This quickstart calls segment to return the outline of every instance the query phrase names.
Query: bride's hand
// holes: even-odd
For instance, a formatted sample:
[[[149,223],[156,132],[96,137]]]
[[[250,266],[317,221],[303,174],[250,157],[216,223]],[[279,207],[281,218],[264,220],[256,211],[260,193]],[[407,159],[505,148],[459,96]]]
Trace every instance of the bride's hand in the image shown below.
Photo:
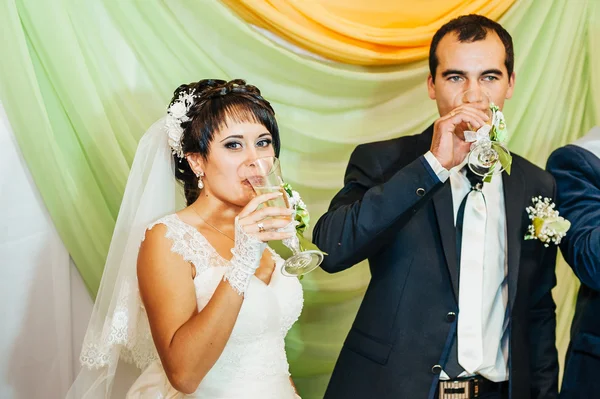
[[[244,233],[263,242],[286,239],[291,237],[295,234],[295,230],[283,229],[291,223],[294,210],[287,208],[266,206],[258,209],[259,206],[267,201],[275,199],[283,195],[281,192],[275,192],[260,195],[255,197],[245,206],[238,216],[238,223]]]
[[[233,256],[230,262],[231,266],[225,273],[224,278],[238,294],[243,296],[247,289],[251,278],[259,267],[267,241],[284,239],[292,236],[296,231],[276,231],[289,224],[293,212],[291,209],[276,207],[267,207],[257,210],[260,205],[283,194],[281,193],[268,193],[253,198],[244,208],[236,218],[235,223],[235,240],[232,252]]]

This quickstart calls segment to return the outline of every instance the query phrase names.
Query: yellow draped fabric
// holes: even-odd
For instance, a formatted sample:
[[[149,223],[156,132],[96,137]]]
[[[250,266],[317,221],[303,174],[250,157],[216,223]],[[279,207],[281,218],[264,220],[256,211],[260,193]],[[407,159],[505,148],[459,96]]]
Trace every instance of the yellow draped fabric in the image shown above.
[[[359,65],[379,65],[408,63],[426,58],[432,36],[439,27],[451,19],[463,14],[476,13],[497,20],[516,0],[221,0],[241,17],[250,23],[268,30],[289,41],[314,53],[335,61]]]

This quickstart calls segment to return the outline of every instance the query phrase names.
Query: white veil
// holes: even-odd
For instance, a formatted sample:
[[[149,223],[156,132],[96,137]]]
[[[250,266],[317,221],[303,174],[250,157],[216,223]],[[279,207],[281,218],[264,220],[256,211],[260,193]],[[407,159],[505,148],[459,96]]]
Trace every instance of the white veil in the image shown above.
[[[130,379],[158,358],[152,339],[146,314],[142,307],[138,290],[136,266],[139,247],[148,225],[162,217],[184,207],[183,193],[174,176],[174,162],[165,127],[166,116],[152,125],[139,142],[116,223],[99,290],[85,337],[80,357],[82,369],[66,396],[70,399],[96,399],[113,397],[124,397],[124,393],[110,393],[119,374],[130,373]],[[135,364],[136,368],[125,366],[122,361]]]

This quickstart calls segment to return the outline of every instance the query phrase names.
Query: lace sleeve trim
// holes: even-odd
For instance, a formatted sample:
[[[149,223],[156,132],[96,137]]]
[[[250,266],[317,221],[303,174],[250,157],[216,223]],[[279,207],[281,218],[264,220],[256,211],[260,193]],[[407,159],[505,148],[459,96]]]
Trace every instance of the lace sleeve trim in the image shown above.
[[[173,214],[160,219],[148,226],[147,231],[151,229],[158,224],[162,224],[167,227],[166,238],[172,241],[171,251],[180,255],[184,260],[193,264],[196,269],[196,276],[207,270],[212,266],[225,266],[226,263],[202,235],[196,229],[180,220],[177,215]]]
[[[262,254],[267,245],[261,241],[245,233],[236,217],[235,222],[235,242],[234,247],[231,251],[233,256],[230,262],[231,266],[224,275],[224,280],[230,284],[239,295],[243,296],[248,287],[251,278],[259,266]]]

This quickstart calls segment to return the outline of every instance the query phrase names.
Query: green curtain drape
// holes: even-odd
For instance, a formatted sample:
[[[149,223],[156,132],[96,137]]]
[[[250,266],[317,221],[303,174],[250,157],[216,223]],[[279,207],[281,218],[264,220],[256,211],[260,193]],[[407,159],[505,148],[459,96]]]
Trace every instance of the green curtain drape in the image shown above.
[[[263,36],[216,0],[138,0],[83,2],[72,0],[47,1],[5,0],[0,3],[1,54],[0,71],[0,95],[26,161],[55,224],[92,294],[97,290],[126,179],[138,139],[152,122],[162,116],[173,90],[181,83],[208,77],[245,79],[259,87],[275,107],[282,132],[282,168],[286,177],[304,197],[316,221],[340,186],[350,152],[359,143],[418,133],[436,118],[436,109],[425,90],[426,61],[395,67],[366,68],[327,62],[297,54]],[[509,148],[543,167],[550,151],[576,138],[600,121],[600,7],[597,0],[518,0],[500,21],[514,35],[517,79],[514,97],[507,103],[505,112],[511,135]],[[287,341],[292,374],[304,398],[320,397],[369,279],[367,267],[361,265],[334,276],[317,271],[302,281],[305,291],[305,307],[299,323],[294,326]],[[576,284],[563,262],[557,269],[560,283],[555,292],[559,307],[558,347],[565,350]]]

